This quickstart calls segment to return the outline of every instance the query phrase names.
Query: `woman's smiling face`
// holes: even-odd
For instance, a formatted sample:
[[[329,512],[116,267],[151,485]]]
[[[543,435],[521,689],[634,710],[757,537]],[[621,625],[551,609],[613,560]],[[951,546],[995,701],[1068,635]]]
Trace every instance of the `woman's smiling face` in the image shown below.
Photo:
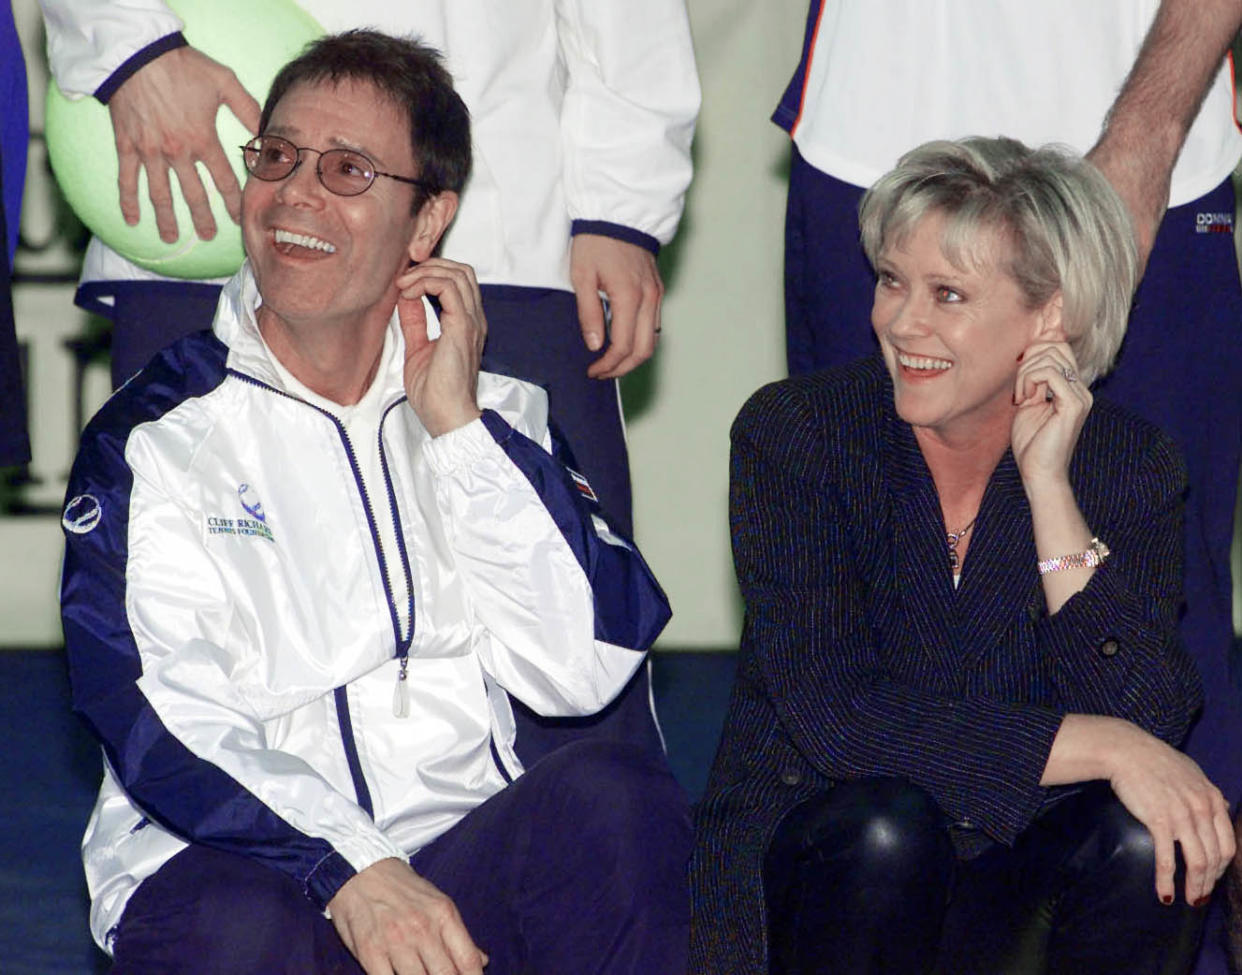
[[[893,382],[896,412],[905,421],[951,439],[976,437],[1009,429],[1014,414],[1013,389],[1021,353],[1037,339],[1050,337],[1050,329],[1059,333],[1059,320],[1053,300],[1035,310],[1029,307],[1016,281],[1005,271],[1010,245],[1000,234],[990,231],[973,251],[974,261],[959,266],[948,259],[942,246],[945,215],[934,211],[923,217],[898,243],[885,245],[876,261],[877,280],[871,320]]]

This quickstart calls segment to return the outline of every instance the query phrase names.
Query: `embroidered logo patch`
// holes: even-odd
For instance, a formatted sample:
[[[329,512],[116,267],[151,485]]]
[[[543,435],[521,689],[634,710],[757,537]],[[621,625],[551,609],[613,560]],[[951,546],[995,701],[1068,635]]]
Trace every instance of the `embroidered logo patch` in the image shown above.
[[[238,487],[237,491],[240,503],[246,512],[260,521],[266,521],[262,503],[254,489],[247,483],[242,483]]]
[[[266,522],[266,515],[256,490],[247,482],[240,483],[236,490],[239,505],[248,517],[231,518],[221,515],[207,515],[206,520],[207,535],[229,535],[261,538],[271,542],[275,541],[273,532]]]
[[[581,494],[591,502],[598,503],[598,498],[584,475],[570,468],[566,468],[580,494]]]
[[[102,505],[96,497],[90,494],[82,494],[71,499],[66,505],[62,518],[62,524],[66,531],[76,534],[86,534],[93,530],[101,520],[102,514]]]

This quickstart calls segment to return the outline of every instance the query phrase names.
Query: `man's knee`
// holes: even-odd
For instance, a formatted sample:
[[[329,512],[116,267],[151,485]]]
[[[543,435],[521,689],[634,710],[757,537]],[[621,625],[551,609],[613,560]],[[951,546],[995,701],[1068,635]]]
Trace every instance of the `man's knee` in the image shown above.
[[[575,742],[558,749],[537,765],[550,815],[542,827],[544,845],[559,847],[564,855],[580,858],[593,871],[619,869],[623,872],[672,872],[683,883],[692,837],[688,800],[664,762],[628,743],[593,739]]]
[[[138,888],[123,915],[114,946],[117,972],[195,973],[199,975],[300,972],[360,972],[330,924],[290,877],[241,856],[192,845],[177,855]]]
[[[599,739],[575,741],[560,748],[540,763],[540,768],[554,780],[558,803],[564,806],[566,813],[575,812],[610,832],[623,834],[633,831],[642,833],[658,826],[684,833],[688,844],[690,827],[688,800],[663,760],[630,743]]]

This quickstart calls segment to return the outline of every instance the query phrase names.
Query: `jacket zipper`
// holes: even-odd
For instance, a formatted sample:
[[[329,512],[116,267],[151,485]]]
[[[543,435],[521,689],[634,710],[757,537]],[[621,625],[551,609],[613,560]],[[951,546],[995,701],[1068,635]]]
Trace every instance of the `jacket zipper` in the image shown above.
[[[409,651],[414,632],[414,603],[413,586],[408,557],[400,530],[399,514],[382,440],[383,425],[390,411],[405,401],[403,396],[384,410],[379,425],[379,446],[382,470],[390,502],[401,565],[406,577],[408,598],[408,635],[403,634],[372,504],[361,474],[354,449],[344,425],[327,410],[230,368],[230,373],[241,381],[304,405],[326,417],[334,426],[343,445],[364,509],[380,569],[395,640],[395,657],[401,661],[394,698],[394,713],[401,717],[408,715],[408,691],[406,683]],[[342,741],[359,805],[374,817],[373,805],[354,737],[346,685],[335,689],[334,694]],[[398,706],[404,704],[404,714],[398,713]]]
[[[394,691],[393,712],[397,718],[409,717],[409,697],[407,680],[410,648],[413,639],[415,626],[415,611],[412,573],[401,525],[400,514],[383,439],[383,429],[390,413],[407,401],[403,396],[388,406],[381,415],[377,433],[380,465],[388,498],[400,565],[406,583],[408,632],[403,636],[400,631],[399,622],[387,575],[385,579],[390,604],[393,608],[396,626],[396,655],[400,661],[399,671]]]

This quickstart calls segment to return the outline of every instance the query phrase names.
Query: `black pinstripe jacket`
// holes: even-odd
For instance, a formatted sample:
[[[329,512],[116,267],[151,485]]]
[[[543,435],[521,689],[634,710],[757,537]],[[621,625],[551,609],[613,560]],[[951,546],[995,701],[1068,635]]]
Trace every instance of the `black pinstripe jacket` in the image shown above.
[[[842,368],[771,384],[753,395],[732,429],[731,524],[735,564],[747,611],[737,675],[721,743],[697,817],[691,970],[716,975],[767,971],[760,863],[774,827],[793,805],[837,780],[872,775],[904,776],[926,789],[961,827],[959,849],[967,857],[992,841],[1012,843],[1048,798],[1038,782],[1063,713],[1106,713],[1129,719],[1170,742],[1180,741],[1201,698],[1198,678],[1175,633],[1181,594],[1183,465],[1167,436],[1099,398],[1086,421],[1070,468],[1071,481],[1088,526],[1111,547],[1113,557],[1054,617],[1046,615],[1029,510],[1013,455],[1007,452],[988,483],[958,589],[952,585],[938,497],[911,428],[894,414],[891,384],[878,356]]]

